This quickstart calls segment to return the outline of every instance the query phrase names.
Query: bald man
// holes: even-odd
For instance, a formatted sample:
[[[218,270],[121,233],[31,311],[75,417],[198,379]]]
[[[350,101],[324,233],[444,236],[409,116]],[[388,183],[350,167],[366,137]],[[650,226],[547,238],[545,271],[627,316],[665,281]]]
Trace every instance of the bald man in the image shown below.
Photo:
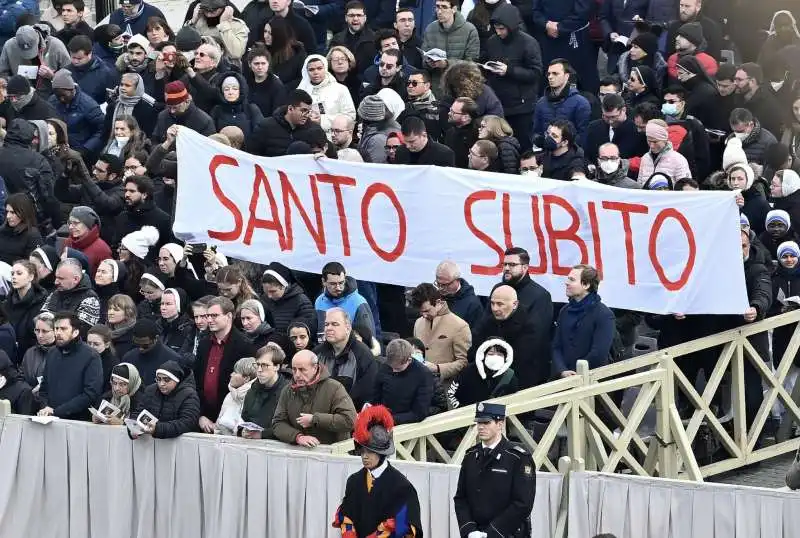
[[[302,350],[295,354],[292,361],[293,384],[283,390],[279,398],[273,420],[272,426],[275,437],[284,442],[309,448],[313,448],[321,444],[329,444],[348,439],[352,430],[356,415],[356,411],[352,401],[343,385],[330,377],[326,367],[320,364],[317,355],[308,350]]]
[[[550,327],[542,327],[519,301],[516,290],[512,286],[498,283],[492,291],[490,298],[490,313],[484,317],[474,333],[472,348],[470,352],[470,362],[474,361],[475,353],[482,343],[498,336],[513,348],[513,361],[512,366],[518,377],[521,389],[528,388],[546,382],[550,376]]]

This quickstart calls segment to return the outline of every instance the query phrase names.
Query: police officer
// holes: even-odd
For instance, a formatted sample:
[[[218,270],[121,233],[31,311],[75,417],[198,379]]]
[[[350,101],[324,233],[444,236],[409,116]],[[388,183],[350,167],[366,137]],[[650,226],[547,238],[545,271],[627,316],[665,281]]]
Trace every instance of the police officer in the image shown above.
[[[504,404],[478,403],[476,410],[477,436],[480,441],[465,454],[459,476],[457,491],[454,498],[455,510],[461,538],[531,538],[530,516],[535,497],[535,471],[531,454],[524,448],[506,439],[503,434],[506,411]]]

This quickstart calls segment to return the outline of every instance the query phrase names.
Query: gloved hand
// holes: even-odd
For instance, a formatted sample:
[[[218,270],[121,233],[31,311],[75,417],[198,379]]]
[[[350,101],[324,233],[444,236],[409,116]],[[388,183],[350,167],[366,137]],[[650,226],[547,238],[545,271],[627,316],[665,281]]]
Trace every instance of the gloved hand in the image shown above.
[[[480,531],[473,531],[469,533],[467,538],[486,538],[488,537],[487,533]]]

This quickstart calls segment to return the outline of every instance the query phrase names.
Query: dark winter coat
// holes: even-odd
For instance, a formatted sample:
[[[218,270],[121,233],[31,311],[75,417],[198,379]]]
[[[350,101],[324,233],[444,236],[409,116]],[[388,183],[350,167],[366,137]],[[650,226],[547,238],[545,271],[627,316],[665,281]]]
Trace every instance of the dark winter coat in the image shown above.
[[[43,405],[54,409],[54,415],[60,418],[79,420],[88,420],[89,416],[88,408],[96,404],[102,392],[103,378],[103,369],[99,355],[78,338],[64,347],[55,346],[49,350],[45,360],[44,374],[38,395]]]
[[[161,144],[166,138],[166,132],[172,125],[176,125],[184,126],[206,136],[216,133],[215,124],[211,117],[204,111],[200,109],[193,103],[191,103],[185,113],[179,116],[175,116],[165,109],[160,112],[151,138],[152,144]]]
[[[281,392],[291,383],[284,377],[279,375],[275,383],[270,387],[265,386],[257,380],[252,384],[244,400],[241,414],[243,422],[252,422],[264,428],[261,434],[261,439],[275,439],[274,435],[272,431],[272,421]]]
[[[577,360],[586,360],[591,369],[606,365],[609,360],[615,332],[615,323],[614,314],[601,301],[600,296],[595,293],[591,293],[578,302],[571,300],[559,313],[552,344],[553,372],[557,378],[566,370],[576,371]]]
[[[763,86],[758,89],[750,100],[739,105],[751,111],[754,117],[758,119],[762,127],[774,135],[782,132],[784,125],[788,125],[791,121],[790,115],[785,113],[774,93],[767,86]]]
[[[11,412],[17,414],[32,415],[39,410],[39,406],[30,386],[26,381],[6,353],[0,351],[0,376],[4,377],[6,381],[4,386],[0,390],[0,400],[6,400],[10,402],[11,408]]]
[[[315,309],[309,298],[305,294],[302,288],[297,284],[290,284],[280,299],[274,301],[265,296],[263,299],[267,315],[271,320],[272,326],[283,333],[287,333],[289,325],[294,321],[301,321],[307,325],[311,330],[311,334],[316,334],[317,320]]]
[[[185,378],[172,392],[166,395],[162,394],[155,383],[146,387],[142,395],[138,399],[136,409],[130,416],[136,416],[144,410],[149,411],[158,419],[152,437],[166,439],[178,437],[183,434],[196,430],[200,416],[200,403],[198,395],[189,378]]]
[[[773,133],[763,128],[757,118],[754,123],[754,127],[750,134],[742,141],[742,147],[747,157],[748,162],[754,162],[760,164],[764,164],[764,157],[766,152],[769,147],[777,143],[777,140]]]
[[[14,119],[7,128],[7,133],[0,151],[0,174],[4,180],[8,194],[26,192],[32,196],[39,217],[50,216],[47,211],[50,203],[54,200],[54,179],[52,169],[47,159],[41,154],[31,149],[32,141],[37,128],[30,122],[20,119]]]
[[[268,117],[259,122],[252,136],[246,140],[246,151],[251,154],[270,157],[281,156],[285,155],[289,145],[296,140],[302,139],[300,135],[309,129],[308,121],[304,126],[292,127],[285,118],[288,107],[282,105]]]
[[[448,389],[448,402],[451,408],[466,407],[476,403],[512,394],[519,390],[519,382],[512,367],[497,378],[491,377],[484,379],[479,374],[476,363],[470,363],[458,376]]]
[[[152,226],[158,229],[159,233],[159,239],[157,245],[150,250],[156,250],[165,244],[172,241],[172,225],[170,215],[158,208],[152,200],[146,199],[134,207],[126,206],[124,211],[117,217],[117,221],[115,227],[116,234],[113,244],[114,248],[118,247],[121,241],[126,235],[135,231],[139,231],[143,226]]]
[[[164,109],[163,104],[159,102],[151,103],[141,98],[132,109],[132,115],[137,121],[141,132],[148,137],[152,134],[156,126],[159,113]],[[116,98],[107,101],[106,113],[104,123],[104,140],[108,141],[113,134],[113,125],[114,113],[117,103]],[[123,150],[124,153],[127,149],[127,145]]]
[[[523,31],[524,26],[518,9],[510,4],[503,2],[493,12],[490,22],[504,25],[509,31],[508,36],[504,39],[495,34],[486,41],[487,60],[505,63],[509,68],[502,77],[490,71],[485,71],[488,83],[493,89],[502,103],[506,116],[521,114],[529,114],[533,111],[539,92],[539,85],[543,71],[541,49],[536,39]]]
[[[250,102],[259,108],[263,117],[270,117],[274,110],[285,103],[286,89],[280,79],[274,73],[269,73],[264,82],[256,83],[251,74],[248,78],[247,82],[249,89],[249,98]]]
[[[100,231],[100,237],[110,245],[113,241],[116,232],[115,227],[117,217],[125,210],[124,193],[124,185],[121,180],[97,182],[90,176],[80,173],[79,178],[80,184],[74,185],[69,182],[69,178],[61,178],[56,185],[55,192],[61,202],[89,206],[96,211],[102,224]]]
[[[20,298],[18,293],[15,289],[6,297],[4,305],[7,318],[14,328],[17,340],[19,356],[10,357],[16,364],[22,360],[22,354],[37,343],[34,332],[35,325],[34,319],[40,312],[48,293],[37,284],[33,284],[31,288],[24,297]]]
[[[479,297],[475,294],[474,289],[465,279],[459,277],[460,286],[459,291],[451,295],[446,296],[445,299],[451,312],[457,315],[465,321],[474,331],[484,314],[484,308]]]
[[[259,107],[249,101],[247,83],[242,75],[234,72],[219,75],[217,79],[217,88],[219,92],[219,102],[211,111],[211,116],[218,132],[227,126],[235,126],[240,128],[244,134],[246,139],[252,135],[259,122],[263,120],[263,116]],[[228,76],[236,78],[239,83],[240,94],[238,99],[232,103],[225,101],[222,91],[222,83]]]
[[[80,66],[76,66],[72,63],[65,68],[71,72],[74,82],[80,86],[80,89],[93,99],[97,103],[101,103],[105,102],[107,98],[107,94],[106,90],[116,88],[119,82],[120,74],[101,59],[97,57],[93,57],[87,64]]]
[[[293,52],[291,56],[281,63],[275,63],[273,55],[273,61],[270,65],[270,72],[277,76],[284,86],[286,91],[288,92],[296,88],[302,79],[302,69],[308,54],[306,50],[300,42],[292,47]],[[265,117],[269,117],[270,111],[265,114]]]
[[[134,347],[122,357],[122,362],[126,362],[134,365],[139,372],[143,385],[155,384],[155,372],[164,363],[171,360],[182,364],[182,359],[180,355],[159,341],[149,350],[143,354],[138,347]]]
[[[59,118],[67,124],[70,148],[80,151],[88,152],[97,156],[104,146],[104,129],[105,117],[97,102],[89,95],[76,85],[75,94],[72,101],[67,105],[60,102],[54,95],[49,98],[49,102],[55,109]]]
[[[772,304],[768,313],[768,318],[796,309],[791,303],[785,307],[781,302],[777,300],[778,294],[781,290],[786,298],[800,295],[800,272],[798,268],[788,269],[779,265],[772,277]],[[772,353],[776,364],[782,359],[787,349],[791,338],[798,324],[794,323],[774,328],[772,334]],[[797,365],[800,361],[800,350],[795,355],[793,362]]]
[[[332,345],[326,342],[320,344],[313,350],[319,360],[319,364],[325,366],[331,377],[341,383],[347,391],[357,409],[361,409],[364,403],[370,402],[378,368],[378,363],[367,346],[356,339],[352,332],[348,343],[340,354],[336,355]]]
[[[644,20],[651,0],[605,0],[602,4],[600,15],[600,21],[605,38],[607,39],[610,34],[614,32],[622,36],[631,36],[635,26],[633,20],[636,15]]]
[[[52,118],[58,117],[55,107],[41,97],[35,91],[30,101],[27,105],[20,110],[14,112],[14,117],[30,121],[37,120],[46,120]]]
[[[500,166],[500,170],[504,173],[516,175],[519,173],[520,159],[520,144],[516,137],[508,136],[494,141],[498,150],[498,159]]]
[[[143,2],[144,6],[142,12],[132,20],[128,20],[120,7],[110,14],[109,20],[109,24],[114,24],[119,26],[125,33],[126,29],[132,35],[141,34],[146,36],[146,24],[148,19],[152,17],[160,17],[165,20],[168,20],[161,10],[156,6]]]
[[[478,139],[478,132],[477,121],[473,120],[472,122],[464,126],[452,126],[445,132],[444,141],[444,145],[448,147],[453,151],[455,160],[455,167],[465,169],[469,168],[469,153],[472,147]]]
[[[98,296],[92,288],[90,278],[85,273],[74,289],[61,291],[57,289],[50,293],[42,307],[42,311],[57,313],[63,311],[71,311],[77,315],[80,322],[81,337],[84,337],[90,328],[99,322],[100,312],[100,304]]]
[[[800,223],[800,190],[799,190],[787,196],[773,199],[773,209],[780,209],[788,212],[792,223]]]
[[[745,202],[744,205],[740,208],[740,212],[746,214],[750,222],[752,230],[759,235],[765,231],[765,222],[767,214],[771,209],[769,203],[764,196],[761,191],[756,188],[752,187],[741,192]]]
[[[418,423],[425,419],[428,415],[434,388],[434,376],[422,362],[412,359],[406,369],[400,372],[394,372],[388,364],[382,364],[378,367],[372,394],[369,402],[374,405],[384,405],[391,411],[395,424]]]
[[[356,60],[356,70],[359,76],[362,76],[365,70],[373,64],[373,60],[377,51],[375,44],[375,34],[371,28],[366,26],[358,33],[353,35],[348,28],[346,28],[333,36],[329,45],[329,49],[339,45],[344,46],[352,52]]]
[[[566,181],[570,181],[572,173],[575,169],[585,170],[586,164],[583,151],[580,147],[572,146],[567,152],[559,156],[555,156],[550,152],[545,152],[542,158],[543,169],[542,176],[548,178]]]
[[[209,353],[214,336],[210,334],[201,340],[198,346],[196,366],[194,369],[195,383],[198,388],[201,404],[201,415],[206,417],[212,421],[216,421],[223,401],[229,391],[228,386],[235,363],[240,359],[246,357],[254,357],[257,349],[241,332],[234,327],[231,331],[224,347],[222,359],[219,365],[219,371],[216,404],[212,405],[203,394],[204,378],[207,366]]]
[[[196,327],[193,321],[185,314],[182,314],[173,320],[169,321],[163,318],[159,318],[158,324],[161,332],[160,337],[162,342],[168,347],[180,355],[191,351],[192,343],[193,345]]]
[[[26,229],[22,229],[22,227],[12,228],[5,223],[0,226],[0,261],[4,262],[12,266],[16,260],[23,259],[27,259],[30,253],[36,248],[42,244],[42,238],[38,228]]]
[[[641,156],[648,151],[645,136],[638,132],[632,119],[629,119],[614,129],[614,136],[613,143],[619,148],[620,158],[625,159],[637,156]],[[586,160],[590,163],[596,163],[599,155],[599,147],[609,142],[609,125],[600,118],[591,122],[588,127],[586,141],[583,147]]]
[[[446,167],[451,167],[455,166],[455,156],[452,149],[429,138],[425,147],[419,152],[411,152],[404,146],[399,147],[396,153],[396,164],[425,165],[432,165]]]
[[[574,88],[568,86],[560,95],[554,95],[549,87],[545,92],[545,95],[537,102],[534,113],[533,134],[538,135],[543,135],[550,124],[557,119],[563,119],[571,121],[576,131],[576,140],[578,144],[584,143],[587,129],[591,116],[591,107],[588,101]]]

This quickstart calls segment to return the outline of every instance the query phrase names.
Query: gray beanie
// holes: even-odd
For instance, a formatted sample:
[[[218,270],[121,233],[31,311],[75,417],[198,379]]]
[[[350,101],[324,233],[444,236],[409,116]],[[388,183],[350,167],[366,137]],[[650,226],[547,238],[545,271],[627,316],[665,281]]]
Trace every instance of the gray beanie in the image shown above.
[[[380,97],[373,95],[365,97],[359,105],[358,108],[358,115],[362,120],[375,122],[379,122],[385,120],[389,116],[390,112]]]
[[[71,90],[75,88],[75,83],[70,71],[66,69],[62,69],[56,72],[52,80],[52,89],[64,89]]]
[[[91,207],[85,206],[75,206],[70,213],[69,217],[79,221],[84,224],[87,228],[91,229],[95,224],[100,225],[100,219],[96,212]]]

